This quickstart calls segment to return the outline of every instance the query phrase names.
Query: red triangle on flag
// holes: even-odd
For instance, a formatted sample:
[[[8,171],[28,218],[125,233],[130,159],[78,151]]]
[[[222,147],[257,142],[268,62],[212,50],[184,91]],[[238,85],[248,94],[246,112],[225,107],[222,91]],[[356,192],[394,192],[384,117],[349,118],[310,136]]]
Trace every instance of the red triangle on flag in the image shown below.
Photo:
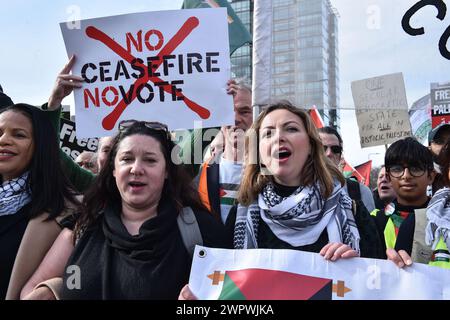
[[[369,186],[370,180],[370,174],[372,167],[372,160],[370,160],[368,161],[355,167],[355,171],[358,172],[358,173],[361,178],[362,179],[358,179],[359,182],[364,184],[367,186]]]

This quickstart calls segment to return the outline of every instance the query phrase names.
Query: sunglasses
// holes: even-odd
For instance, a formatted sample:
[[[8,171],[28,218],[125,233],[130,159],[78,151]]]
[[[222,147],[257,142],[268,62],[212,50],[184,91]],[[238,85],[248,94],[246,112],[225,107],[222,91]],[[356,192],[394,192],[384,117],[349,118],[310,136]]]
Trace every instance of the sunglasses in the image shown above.
[[[139,126],[144,126],[150,129],[157,131],[163,131],[165,134],[167,139],[170,139],[170,137],[167,125],[163,124],[159,122],[152,122],[133,120],[124,120],[119,123],[118,127],[119,131],[119,132],[123,132],[127,130],[132,127]]]
[[[328,148],[330,149],[332,153],[337,154],[341,154],[343,149],[341,146],[336,145],[328,146],[324,145],[324,151],[326,152]]]

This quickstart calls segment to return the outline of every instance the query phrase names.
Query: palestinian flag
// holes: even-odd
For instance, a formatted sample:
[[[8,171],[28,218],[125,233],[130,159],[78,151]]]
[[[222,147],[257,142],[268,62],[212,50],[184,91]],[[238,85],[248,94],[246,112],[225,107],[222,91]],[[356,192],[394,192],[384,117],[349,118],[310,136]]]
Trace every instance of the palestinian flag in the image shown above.
[[[318,129],[323,127],[325,126],[321,116],[315,105],[309,110],[309,114],[313,122]]]
[[[236,200],[238,195],[239,184],[228,184],[222,183],[219,185],[219,189],[220,203],[223,205],[227,205],[232,206],[236,204]]]
[[[244,269],[235,271],[226,271],[224,275],[220,280],[224,281],[221,293],[218,300],[332,300],[333,283],[331,279],[327,279],[308,276],[282,271],[262,269]]]
[[[364,185],[369,186],[370,180],[370,174],[372,166],[372,160],[370,160],[360,165],[355,167],[355,169],[363,178],[360,182],[366,184]]]
[[[346,161],[344,159],[344,165],[342,171],[343,174],[345,178],[349,178],[354,174],[356,170]]]

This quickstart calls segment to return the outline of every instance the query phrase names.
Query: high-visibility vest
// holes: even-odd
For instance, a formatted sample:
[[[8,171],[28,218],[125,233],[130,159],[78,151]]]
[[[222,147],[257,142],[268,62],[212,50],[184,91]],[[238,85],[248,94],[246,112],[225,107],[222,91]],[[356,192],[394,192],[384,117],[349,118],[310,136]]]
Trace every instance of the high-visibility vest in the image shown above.
[[[386,244],[386,249],[391,249],[395,248],[395,244],[397,241],[397,234],[395,230],[395,224],[392,215],[387,215],[385,211],[382,211],[378,209],[374,209],[370,214],[371,216],[376,217],[381,211],[381,213],[386,215],[387,219],[386,224],[383,231],[385,246]],[[397,217],[398,219],[402,219],[403,218]]]
[[[450,269],[450,254],[446,244],[443,238],[444,237],[441,237],[434,251],[433,250],[433,255],[431,260],[429,263],[430,266],[435,266],[447,269]]]
[[[212,212],[211,203],[210,205],[208,189],[207,176],[207,169],[212,158],[212,157],[205,161],[205,162],[201,168],[200,169],[200,175],[198,189],[200,199],[204,206],[211,212]]]
[[[388,216],[388,218],[385,227],[383,231],[385,242],[386,247],[387,249],[391,248],[395,248],[396,241],[397,239],[397,235],[395,229],[395,225],[391,216]],[[375,217],[380,213],[380,209],[374,209],[370,214]]]

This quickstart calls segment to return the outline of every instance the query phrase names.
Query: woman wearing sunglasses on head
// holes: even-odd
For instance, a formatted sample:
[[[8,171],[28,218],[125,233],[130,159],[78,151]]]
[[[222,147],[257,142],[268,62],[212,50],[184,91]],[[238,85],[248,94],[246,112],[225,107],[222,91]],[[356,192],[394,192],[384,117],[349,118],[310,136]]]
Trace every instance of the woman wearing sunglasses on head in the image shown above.
[[[171,158],[174,144],[171,140],[166,126],[159,123],[129,120],[120,122],[119,127],[120,131],[114,139],[106,164],[84,197],[82,213],[75,225],[73,237],[61,234],[46,258],[51,259],[65,265],[63,269],[53,270],[51,276],[64,276],[59,298],[64,299],[176,299],[182,287],[188,282],[191,262],[191,257],[184,243],[178,224],[178,216],[185,213],[186,208],[192,208],[198,224],[204,245],[212,247],[229,247],[230,243],[221,224],[206,212],[188,175],[180,165],[175,165]],[[79,283],[71,282],[79,271]]]

